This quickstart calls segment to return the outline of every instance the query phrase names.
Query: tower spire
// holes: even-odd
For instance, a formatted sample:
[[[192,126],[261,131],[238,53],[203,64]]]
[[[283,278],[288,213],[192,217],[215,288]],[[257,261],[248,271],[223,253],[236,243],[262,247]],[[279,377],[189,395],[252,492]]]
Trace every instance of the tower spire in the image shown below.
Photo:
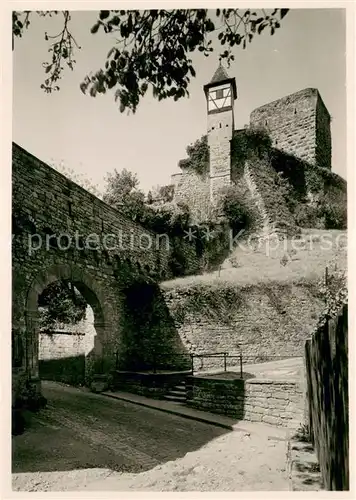
[[[219,62],[219,65],[214,74],[210,82],[211,83],[218,83],[218,82],[226,80],[230,78],[226,70],[222,64],[221,59]]]

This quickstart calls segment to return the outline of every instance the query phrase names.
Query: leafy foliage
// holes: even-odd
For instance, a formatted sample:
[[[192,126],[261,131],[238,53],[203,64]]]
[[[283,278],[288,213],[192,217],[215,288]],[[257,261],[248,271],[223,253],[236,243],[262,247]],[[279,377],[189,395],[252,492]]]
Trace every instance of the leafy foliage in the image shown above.
[[[231,143],[231,145],[232,180],[237,183],[239,178],[243,175],[244,166],[246,161],[252,157],[256,156],[259,158],[270,154],[271,148],[271,140],[265,130],[246,127],[245,129],[237,131],[234,133]]]
[[[73,169],[66,166],[63,160],[56,162],[52,160],[50,164],[53,168],[80,186],[84,189],[100,199],[102,199],[102,194],[97,185],[94,184],[91,180],[80,174]]]
[[[69,30],[69,25],[71,16],[69,11],[38,11],[35,13],[42,17],[51,17],[58,14],[63,16],[63,28],[57,35],[49,35],[47,31],[44,34],[44,40],[50,43],[48,51],[51,57],[49,62],[44,62],[43,65],[47,77],[40,87],[47,93],[60,90],[58,81],[61,77],[64,61],[72,71],[76,62],[74,58],[74,48],[80,49],[80,47]],[[13,11],[12,16],[12,27],[13,37],[22,37],[24,28],[28,28],[30,24],[31,11],[27,11],[21,12],[17,11]]]
[[[147,202],[148,204],[157,203],[169,203],[173,201],[174,193],[174,185],[170,184],[170,185],[161,186],[159,185],[155,186],[151,191],[150,190],[147,196]]]
[[[325,220],[325,229],[347,229],[347,208],[346,203],[339,203],[335,201],[329,199],[325,196],[321,201],[320,206],[320,213],[324,216]]]
[[[200,175],[206,175],[209,171],[209,148],[206,134],[198,140],[193,144],[189,145],[186,150],[188,158],[180,160],[178,164],[179,168],[183,170],[190,170],[195,172]]]
[[[137,175],[125,169],[119,172],[115,169],[113,173],[108,173],[106,180],[106,190],[103,197],[103,201],[133,220],[138,221],[142,220],[145,208],[145,196],[143,192],[138,189],[139,183]]]
[[[250,210],[251,207],[247,206],[246,197],[240,190],[238,186],[230,186],[222,190],[222,198],[221,202],[223,214],[225,215],[232,229],[237,233],[248,228],[252,223],[252,214]]]
[[[348,297],[347,275],[345,270],[336,268],[336,265],[334,269],[327,268],[325,276],[319,283],[319,292],[325,303],[325,307],[319,321],[319,325],[323,324],[327,320],[336,316],[339,312],[343,305],[347,303]]]
[[[56,281],[47,287],[40,296],[38,303],[41,311],[40,324],[42,328],[50,331],[56,322],[68,324],[75,324],[84,319],[87,305],[86,301],[76,289],[70,281]]]
[[[347,229],[346,182],[339,176],[322,167],[312,165],[272,147],[271,139],[264,130],[247,128],[235,132],[232,141],[232,180],[238,186],[244,171],[245,162],[249,160],[256,184],[263,197],[267,211],[278,224],[288,228],[294,220],[298,226],[332,229]]]
[[[288,12],[288,9],[281,9],[252,11],[248,9],[218,9],[214,12],[206,9],[172,10],[100,10],[96,23],[90,28],[93,35],[100,30],[115,37],[117,42],[108,53],[104,68],[86,76],[81,85],[81,90],[93,96],[115,88],[115,99],[119,101],[121,113],[127,109],[135,112],[140,100],[146,93],[150,84],[154,96],[159,100],[169,98],[176,100],[189,95],[188,87],[191,79],[196,73],[189,54],[198,51],[207,57],[213,52],[212,35],[217,36],[222,48],[218,58],[226,60],[228,64],[234,60],[233,49],[240,45],[244,50],[256,35],[269,28],[271,36],[280,26],[280,22]],[[36,13],[42,16],[63,15],[63,30],[55,35],[44,34],[44,39],[50,43],[51,60],[43,64],[47,77],[41,87],[47,92],[59,90],[58,81],[63,70],[63,60],[71,70],[75,62],[73,57],[75,48],[80,48],[69,30],[71,15],[69,11],[41,11]],[[24,29],[30,26],[30,11],[13,11],[13,37],[21,37]]]
[[[211,287],[204,284],[195,284],[185,287],[175,296],[175,300],[172,306],[172,312],[175,322],[180,323],[184,323],[191,314],[199,318],[203,317],[208,319],[213,322],[215,321],[222,322],[230,325],[233,320],[236,309],[240,307],[243,302],[243,293],[233,285],[225,283],[220,283],[219,286]]]

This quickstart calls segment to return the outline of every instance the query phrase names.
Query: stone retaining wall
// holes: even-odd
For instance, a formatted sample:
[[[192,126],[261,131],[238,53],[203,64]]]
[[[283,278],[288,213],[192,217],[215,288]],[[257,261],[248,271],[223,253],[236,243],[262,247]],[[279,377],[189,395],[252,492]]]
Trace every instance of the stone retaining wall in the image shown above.
[[[256,379],[245,380],[237,379],[233,380],[191,376],[187,378],[187,404],[197,409],[225,415],[235,418],[258,422],[262,422],[278,426],[296,429],[304,420],[304,392],[297,382]]]
[[[278,426],[293,428],[297,428],[304,420],[304,405],[305,403],[304,392],[297,382],[282,381],[258,379],[247,380],[245,386],[245,392],[244,419],[253,421],[262,422]]]
[[[305,340],[309,337],[311,328],[315,325],[323,307],[323,302],[317,295],[317,288],[312,283],[308,287],[304,282],[292,282],[234,286],[225,290],[211,284],[211,289],[191,286],[170,288],[161,285],[161,289],[172,320],[186,350],[196,354],[226,352],[237,357],[228,358],[228,366],[239,366],[238,352],[242,351],[244,364],[269,360],[278,353],[286,357],[303,356]],[[211,303],[216,292],[216,303],[223,294],[235,293],[236,300],[225,303],[223,311],[230,308],[231,321],[227,322],[220,311],[211,311]],[[195,368],[203,371],[223,369],[223,358],[203,358],[197,360]],[[212,297],[209,302],[204,296]]]

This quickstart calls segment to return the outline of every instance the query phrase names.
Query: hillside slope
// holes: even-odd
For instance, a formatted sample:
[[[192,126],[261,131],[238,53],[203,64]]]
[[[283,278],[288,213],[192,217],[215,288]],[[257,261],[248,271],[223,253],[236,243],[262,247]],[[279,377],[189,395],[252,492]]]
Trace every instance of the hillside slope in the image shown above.
[[[346,270],[347,263],[346,242],[346,233],[341,231],[304,230],[299,240],[286,240],[273,247],[273,241],[265,242],[263,248],[235,248],[218,271],[166,281],[160,284],[161,291],[178,335],[186,351],[196,353],[228,352],[232,357],[241,352],[246,363],[303,355],[305,341],[314,329],[325,306],[324,298],[320,292],[320,285],[325,277],[326,265],[330,274],[337,270]],[[222,368],[222,359],[205,358],[203,369]],[[228,360],[228,365],[237,365],[237,357]]]

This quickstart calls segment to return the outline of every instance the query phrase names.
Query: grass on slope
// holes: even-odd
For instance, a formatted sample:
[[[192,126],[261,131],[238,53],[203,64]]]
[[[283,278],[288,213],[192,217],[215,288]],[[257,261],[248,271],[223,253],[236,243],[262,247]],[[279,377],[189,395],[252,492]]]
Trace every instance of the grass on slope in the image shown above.
[[[182,287],[194,284],[220,285],[221,283],[252,284],[275,281],[299,281],[303,279],[311,280],[320,278],[325,272],[326,265],[330,271],[334,269],[347,269],[347,231],[309,229],[303,230],[299,239],[287,239],[278,243],[274,240],[262,244],[258,247],[244,243],[232,249],[231,253],[218,270],[203,274],[179,278],[161,283],[163,289]]]

